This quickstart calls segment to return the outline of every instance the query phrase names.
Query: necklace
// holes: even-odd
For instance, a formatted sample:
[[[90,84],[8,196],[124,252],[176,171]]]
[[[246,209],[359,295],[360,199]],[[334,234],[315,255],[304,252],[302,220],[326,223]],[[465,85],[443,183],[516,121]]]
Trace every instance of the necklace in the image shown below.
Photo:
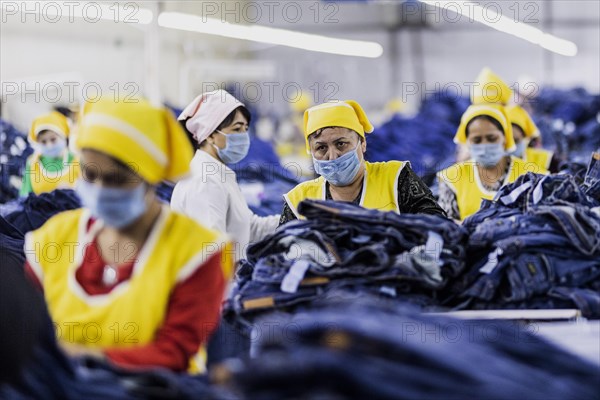
[[[105,265],[103,271],[102,280],[105,286],[112,286],[117,283],[118,277],[118,272],[116,267],[109,265]]]

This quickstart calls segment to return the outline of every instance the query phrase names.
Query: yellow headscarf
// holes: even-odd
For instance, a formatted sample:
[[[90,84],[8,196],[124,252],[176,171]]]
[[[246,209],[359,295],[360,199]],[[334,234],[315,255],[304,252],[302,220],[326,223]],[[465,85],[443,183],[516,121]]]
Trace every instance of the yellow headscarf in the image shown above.
[[[540,134],[538,129],[534,122],[528,113],[519,105],[512,105],[507,107],[507,112],[510,122],[519,126],[523,131],[526,138],[532,138],[539,137]]]
[[[365,133],[371,133],[375,129],[368,119],[364,111],[357,101],[350,100],[344,101],[334,102],[321,104],[307,109],[304,114],[304,133],[306,141],[306,150],[310,153],[308,137],[317,130],[327,127],[342,127],[350,129],[358,133],[361,137],[365,138]]]
[[[145,100],[137,98],[137,102],[115,102],[109,99],[102,99],[96,103],[89,103],[85,105],[76,141],[77,149],[93,149],[104,153],[128,165],[134,164],[137,173],[150,184],[156,184],[164,180],[177,181],[188,173],[193,151],[186,135],[169,110],[155,107]]]
[[[499,122],[503,129],[505,138],[504,149],[509,152],[514,151],[516,148],[512,131],[512,126],[505,105],[510,99],[512,95],[512,91],[509,86],[488,68],[484,68],[480,73],[476,80],[476,84],[471,95],[472,105],[468,107],[464,114],[462,115],[460,124],[453,141],[458,144],[467,144],[467,135],[466,128],[470,121],[479,116],[488,116]]]
[[[466,128],[470,121],[479,116],[488,116],[499,122],[503,129],[505,138],[505,142],[504,147],[507,152],[514,151],[516,148],[512,131],[512,126],[506,112],[506,108],[501,105],[495,104],[470,105],[463,115],[457,132],[454,138],[454,142],[458,144],[466,144],[467,142]]]
[[[28,138],[31,143],[37,142],[38,135],[43,131],[48,130],[56,133],[66,139],[69,135],[69,128],[68,119],[61,113],[54,111],[47,114],[41,115],[34,119],[29,133]]]
[[[474,104],[494,104],[492,103],[506,105],[510,102],[513,92],[511,88],[496,74],[487,67],[482,69],[482,70],[476,79],[471,96],[471,103]]]

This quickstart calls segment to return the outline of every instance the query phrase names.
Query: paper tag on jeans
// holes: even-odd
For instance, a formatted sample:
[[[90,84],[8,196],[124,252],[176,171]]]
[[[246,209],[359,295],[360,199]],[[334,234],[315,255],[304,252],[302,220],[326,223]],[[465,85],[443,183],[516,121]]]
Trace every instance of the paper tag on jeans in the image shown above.
[[[521,194],[531,187],[532,184],[530,180],[515,189],[508,194],[504,196],[500,197],[500,201],[504,204],[506,205],[514,203]]]
[[[443,249],[444,241],[442,237],[437,233],[432,231],[428,231],[428,237],[425,246],[425,253],[434,259],[437,259],[438,261]]]
[[[496,268],[499,263],[498,262],[498,256],[502,254],[504,254],[503,253],[502,249],[498,248],[496,248],[493,252],[488,255],[488,260],[485,265],[482,266],[479,270],[479,272],[486,274],[490,273]]]
[[[296,293],[299,286],[309,268],[310,264],[307,260],[303,259],[299,259],[294,262],[288,272],[284,277],[281,283],[280,289],[286,293]]]
[[[543,195],[543,184],[547,177],[543,177],[538,183],[535,188],[533,192],[533,204],[536,204],[542,199]]]

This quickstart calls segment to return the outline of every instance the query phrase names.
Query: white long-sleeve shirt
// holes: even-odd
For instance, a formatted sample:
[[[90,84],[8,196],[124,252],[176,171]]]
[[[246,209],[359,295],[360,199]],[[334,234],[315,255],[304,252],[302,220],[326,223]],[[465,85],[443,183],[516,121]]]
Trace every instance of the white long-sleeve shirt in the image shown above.
[[[232,239],[235,245],[235,260],[245,258],[248,244],[262,239],[277,228],[279,221],[279,215],[264,217],[260,217],[254,214],[249,208],[238,184],[235,172],[206,152],[198,149],[191,163],[191,176],[177,183],[174,189],[171,201],[171,208],[194,219],[203,225],[216,230],[227,233]]]

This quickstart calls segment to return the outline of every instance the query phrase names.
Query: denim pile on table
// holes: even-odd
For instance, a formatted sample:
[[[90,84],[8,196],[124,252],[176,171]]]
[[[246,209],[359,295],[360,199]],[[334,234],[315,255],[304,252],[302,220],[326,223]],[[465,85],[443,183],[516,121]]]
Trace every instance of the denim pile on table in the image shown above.
[[[465,220],[464,225],[469,231],[468,255],[467,262],[469,268],[462,277],[453,283],[452,288],[458,299],[468,299],[460,308],[578,308],[588,318],[600,318],[600,154],[596,153],[590,162],[584,183],[580,185],[569,175],[542,176],[530,173],[522,176],[512,184],[504,187],[498,192],[495,202],[485,201],[480,211]]]
[[[452,139],[460,122],[460,117],[469,105],[468,99],[459,97],[452,97],[440,91],[425,99],[421,106],[419,114],[414,117],[404,117],[397,114],[367,137],[367,148],[366,159],[371,162],[394,160],[409,160],[414,170],[428,185],[433,183],[436,172],[452,164],[455,151],[455,145]]]
[[[600,95],[592,95],[582,88],[564,90],[547,87],[541,90],[538,96],[530,102],[534,111],[533,116],[542,135],[543,143],[550,148],[554,149],[565,158],[569,160],[583,162],[588,156],[590,152],[600,147]]]
[[[33,151],[27,142],[24,134],[20,132],[10,124],[0,118],[0,205],[18,197],[19,191],[15,183],[20,182],[26,164],[26,160]]]
[[[342,288],[354,291],[358,294],[369,293],[417,304],[426,309],[437,308],[436,293],[444,288],[450,279],[459,275],[463,270],[467,237],[466,230],[445,217],[426,215],[399,215],[395,213],[364,209],[353,204],[329,201],[307,201],[300,203],[299,212],[308,219],[291,221],[263,240],[249,247],[247,260],[241,263],[224,312],[228,320],[247,328],[258,315],[275,310],[291,310],[298,306],[307,305],[331,291]]]
[[[315,305],[309,312],[270,318],[271,333],[257,337],[257,352],[252,358],[223,364],[219,376],[236,394],[245,399],[279,400],[288,398],[301,399],[454,399],[476,398],[481,399],[597,399],[600,388],[599,367],[565,351],[533,334],[526,325],[497,321],[469,321],[430,316],[399,306],[384,306],[376,302],[342,297],[330,304]]]
[[[25,198],[18,201],[16,210],[6,215],[5,219],[23,234],[39,228],[50,218],[56,214],[65,211],[80,208],[81,204],[80,200],[74,190],[66,189],[59,189],[51,192],[45,193],[38,195],[31,193]]]

